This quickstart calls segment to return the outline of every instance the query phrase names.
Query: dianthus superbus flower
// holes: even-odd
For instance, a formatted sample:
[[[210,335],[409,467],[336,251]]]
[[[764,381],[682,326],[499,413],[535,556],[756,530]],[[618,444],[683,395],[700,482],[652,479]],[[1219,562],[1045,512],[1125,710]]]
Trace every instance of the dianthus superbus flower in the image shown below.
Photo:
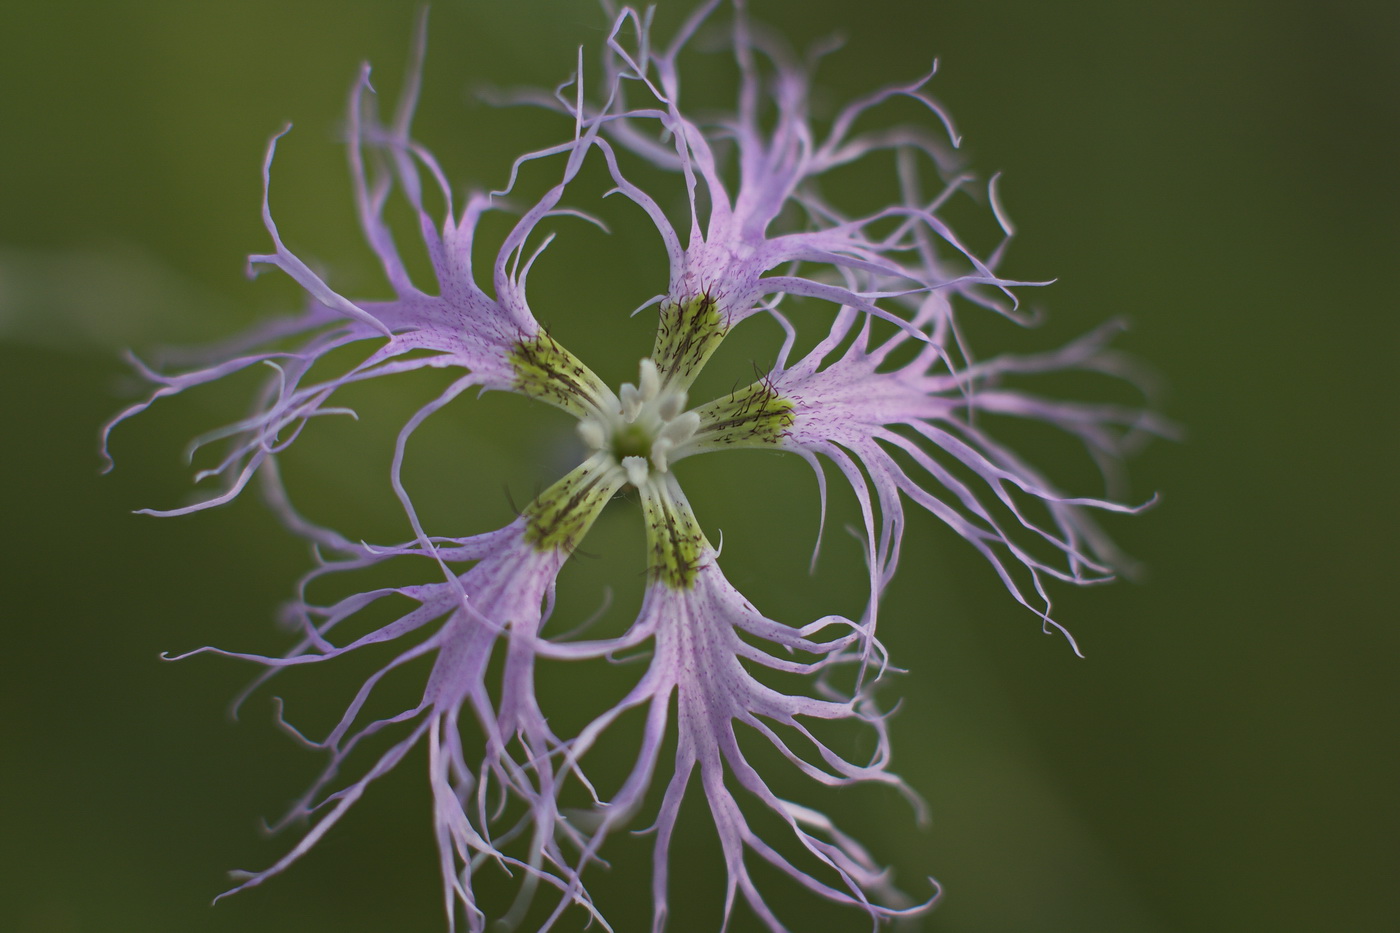
[[[951,167],[951,122],[922,90],[928,79],[876,92],[819,123],[810,112],[811,72],[738,1],[728,35],[740,78],[735,109],[708,122],[692,118],[680,95],[680,56],[722,1],[696,9],[667,46],[653,46],[651,12],[617,11],[603,47],[600,93],[586,94],[581,71],[552,94],[521,94],[569,117],[569,132],[560,144],[520,157],[505,192],[469,195],[459,210],[446,174],[412,135],[423,34],[394,115],[381,122],[373,105],[367,69],[353,86],[348,122],[352,187],[363,230],[394,295],[352,302],[284,246],[269,206],[275,138],[264,165],[264,222],[274,251],[250,258],[296,280],[309,296],[301,315],[272,322],[204,354],[199,367],[174,373],[139,368],[156,385],[103,432],[157,400],[261,363],[270,368],[250,415],[195,442],[224,444],[221,493],[185,507],[150,514],[183,514],[233,500],[256,475],[287,527],[318,545],[317,565],[286,613],[299,640],[281,657],[202,647],[265,669],[253,687],[288,669],[389,645],[395,653],[356,691],[339,723],[324,736],[297,738],[328,756],[322,774],[277,826],[312,825],[280,861],[239,877],[241,891],[283,871],[315,845],[371,787],[416,747],[426,746],[448,929],[462,920],[475,932],[493,919],[478,905],[479,872],[503,868],[519,886],[514,905],[501,920],[519,925],[538,892],[553,889],[551,928],[567,910],[608,923],[586,890],[606,843],[645,809],[656,783],[660,800],[653,820],[653,930],[667,924],[671,842],[684,795],[696,784],[713,821],[727,872],[726,921],[740,898],[769,930],[786,928],[755,882],[755,858],[785,873],[814,895],[863,913],[875,924],[926,909],[938,897],[902,895],[875,859],[828,816],[778,795],[747,759],[739,736],[768,742],[799,776],[829,786],[885,784],[922,804],[892,771],[890,733],[873,691],[891,668],[875,633],[879,600],[898,563],[909,504],[947,524],[990,561],[1015,598],[1055,626],[1044,584],[1050,578],[1080,584],[1111,577],[1119,558],[1088,514],[1141,507],[1059,491],[1030,461],[997,441],[984,416],[1030,419],[1056,425],[1107,465],[1162,423],[1131,407],[1051,401],[1019,389],[1019,378],[1074,368],[1124,374],[1107,346],[1111,326],[1053,352],[972,360],[960,341],[956,305],[965,304],[1018,318],[1014,289],[1027,284],[1000,276],[1001,248],[980,258],[954,235],[939,212],[967,179],[942,176],[937,195],[921,195],[920,176]],[[824,504],[828,463],[854,490],[868,571],[868,608],[857,618],[828,615],[796,626],[764,614],[730,584],[672,469],[678,460],[731,449],[761,448],[801,455],[817,472]],[[657,333],[634,381],[613,389],[538,322],[525,298],[528,271],[552,235],[541,227],[552,218],[588,216],[564,204],[590,158],[661,237],[669,267],[650,271],[662,289],[644,308],[655,308]],[[558,408],[574,417],[582,461],[497,530],[455,538],[431,534],[400,479],[410,440],[425,420],[469,391],[510,391]],[[301,517],[278,473],[277,458],[319,415],[347,413],[336,393],[350,385],[425,368],[456,370],[456,378],[397,434],[390,481],[404,509],[408,540],[393,546],[359,543]],[[639,616],[620,635],[597,639],[548,635],[558,573],[620,491],[637,501],[646,532],[644,592]],[[538,661],[573,665],[579,676],[637,652],[650,656],[631,689],[574,734],[558,734],[535,690]],[[734,327],[770,314],[788,335],[772,368],[713,400],[692,398],[699,374]],[[482,217],[509,191],[527,161],[554,160],[559,181],[517,219],[479,277],[471,257]],[[850,206],[830,198],[820,182],[833,167],[887,157],[902,181],[898,203]],[[645,710],[641,743],[621,784],[603,788],[588,777],[600,741],[629,710]],[[435,281],[429,289],[411,280],[384,215],[391,196],[402,198],[416,218]],[[364,710],[387,675],[422,657],[432,661],[419,699],[404,710],[369,720]],[[946,142],[919,126],[855,132],[864,115],[895,97],[917,101],[950,137]],[[864,760],[835,751],[815,725],[833,720],[867,732],[874,751]],[[311,598],[321,581],[409,575],[322,605]],[[677,192],[645,191],[632,178],[671,172]],[[750,822],[764,812],[785,827],[783,839],[763,839]],[[389,745],[356,775],[357,750],[370,737]],[[815,348],[793,361],[803,328],[821,327]],[[581,789],[592,808],[580,813],[562,802]],[[796,676],[808,685],[783,693],[773,676]]]

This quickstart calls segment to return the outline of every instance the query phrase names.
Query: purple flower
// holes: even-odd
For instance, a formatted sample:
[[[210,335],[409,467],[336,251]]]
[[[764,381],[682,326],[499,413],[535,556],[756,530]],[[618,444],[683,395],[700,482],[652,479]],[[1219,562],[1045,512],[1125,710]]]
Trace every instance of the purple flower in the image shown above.
[[[1053,352],[973,360],[960,337],[955,301],[1020,319],[1011,281],[996,273],[1005,243],[983,259],[961,244],[939,213],[963,185],[939,139],[919,126],[856,133],[856,120],[896,96],[921,102],[951,138],[951,122],[922,90],[929,77],[857,100],[819,127],[809,112],[811,71],[776,38],[751,24],[739,0],[729,36],[740,78],[735,112],[702,124],[681,109],[679,56],[721,1],[709,0],[660,52],[652,47],[649,14],[619,10],[603,48],[603,99],[589,103],[580,72],[553,93],[520,95],[566,113],[573,127],[566,142],[518,158],[509,178],[528,160],[561,160],[560,181],[522,214],[498,248],[487,286],[479,285],[471,259],[479,221],[504,192],[471,195],[459,211],[442,168],[410,135],[423,41],[395,115],[379,121],[364,70],[349,99],[349,160],[361,225],[394,293],[389,301],[345,299],[284,246],[264,197],[264,221],[275,249],[251,262],[280,268],[308,292],[308,309],[201,354],[195,369],[165,375],[138,363],[156,388],[103,431],[161,399],[263,362],[272,370],[249,416],[195,441],[227,445],[211,474],[224,480],[223,491],[194,505],[149,514],[182,514],[233,500],[257,474],[272,508],[292,531],[317,544],[320,564],[307,575],[287,614],[300,639],[280,658],[200,647],[264,667],[253,688],[280,672],[381,645],[397,652],[355,692],[341,721],[323,738],[295,737],[328,756],[323,773],[277,825],[313,822],[297,844],[269,869],[241,874],[235,892],[261,883],[299,859],[419,742],[427,747],[447,923],[484,931],[489,919],[474,898],[477,873],[494,864],[519,880],[519,894],[504,921],[518,924],[541,888],[559,895],[545,928],[574,906],[605,923],[585,881],[610,836],[631,825],[660,769],[674,702],[676,749],[654,824],[654,931],[667,921],[670,846],[682,800],[696,778],[717,832],[727,871],[725,922],[740,897],[769,930],[785,929],[749,873],[754,858],[776,867],[817,896],[865,913],[875,924],[929,908],[902,895],[865,849],[817,810],[779,797],[746,758],[737,735],[751,730],[811,781],[830,786],[886,784],[923,806],[892,771],[888,725],[871,692],[890,667],[875,630],[880,596],[898,566],[907,502],[943,521],[985,556],[1016,598],[1053,627],[1046,580],[1087,583],[1108,579],[1122,560],[1089,515],[1142,507],[1062,492],[983,423],[1005,415],[1055,425],[1081,441],[1106,471],[1143,436],[1167,430],[1162,421],[1131,407],[1051,401],[1020,389],[1021,378],[1073,369],[1130,375],[1108,348],[1109,326]],[[815,469],[825,502],[827,460],[853,488],[862,512],[870,601],[859,620],[830,615],[798,627],[765,616],[732,587],[670,467],[681,458],[752,446],[797,453]],[[539,235],[547,219],[581,214],[560,204],[588,158],[601,159],[618,191],[643,210],[668,252],[653,352],[638,362],[638,380],[613,390],[537,323],[524,296],[529,269],[553,234]],[[422,422],[472,389],[518,392],[572,414],[585,452],[580,465],[532,500],[506,528],[461,538],[430,535],[400,479],[409,440]],[[460,375],[400,428],[390,477],[412,534],[404,544],[371,547],[301,518],[279,476],[276,459],[318,415],[354,414],[334,402],[344,386],[423,368],[451,368]],[[558,573],[605,507],[624,488],[639,502],[647,539],[645,592],[639,617],[617,638],[588,640],[545,633]],[[569,662],[582,672],[638,650],[651,657],[634,688],[575,735],[558,735],[535,692],[537,660]],[[751,385],[693,406],[695,378],[731,330],[759,312],[773,316],[788,335],[772,369]],[[820,190],[826,172],[868,157],[889,157],[902,184],[899,203],[845,207]],[[641,747],[619,788],[599,788],[588,776],[599,740],[626,711],[643,708],[646,719]],[[383,213],[395,193],[412,209],[437,282],[427,291],[411,282]],[[431,658],[431,674],[414,706],[367,722],[363,710],[385,675],[418,658]],[[365,589],[324,606],[309,597],[314,584],[389,569],[416,573],[401,585]],[[631,178],[642,167],[673,172],[687,217],[679,225]],[[812,730],[822,721],[844,721],[874,737],[868,761],[842,756]],[[830,305],[824,337],[801,360],[790,361],[811,303]],[[355,777],[345,775],[368,737],[392,743]],[[787,828],[781,840],[760,838],[746,814],[765,813]],[[424,184],[435,187],[446,208],[437,217],[424,206]],[[593,807],[574,813],[560,801],[582,788]],[[772,676],[805,677],[803,691],[777,691]],[[325,376],[352,346],[363,349],[358,363]],[[920,178],[938,173],[939,194],[924,197]],[[992,189],[993,214],[1011,236]]]

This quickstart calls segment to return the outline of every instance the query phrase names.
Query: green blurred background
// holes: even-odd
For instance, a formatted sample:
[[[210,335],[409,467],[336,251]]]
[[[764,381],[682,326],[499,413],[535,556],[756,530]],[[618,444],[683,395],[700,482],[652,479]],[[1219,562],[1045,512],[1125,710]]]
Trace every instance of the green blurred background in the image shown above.
[[[1395,691],[1395,303],[1384,272],[1396,263],[1400,137],[1400,5],[1377,3],[828,2],[753,0],[754,13],[804,43],[839,29],[849,42],[822,71],[831,102],[918,73],[936,53],[942,65],[932,89],[957,119],[973,170],[1004,173],[1001,194],[1020,231],[1006,270],[1058,283],[1030,297],[1051,319],[1029,338],[989,322],[976,346],[1052,346],[1116,314],[1134,323],[1122,344],[1165,377],[1164,411],[1187,428],[1184,442],[1156,444],[1132,465],[1134,496],[1163,493],[1157,510],[1109,527],[1149,571],[1144,581],[1053,595],[1088,657],[1081,661],[1013,603],[973,551],[925,516],[911,523],[901,575],[884,609],[883,637],[906,674],[893,686],[895,766],[930,804],[926,829],[889,793],[812,794],[797,780],[777,788],[827,807],[918,895],[933,874],[947,898],[918,928],[933,931],[1393,930],[1397,911]],[[117,472],[99,478],[95,430],[131,391],[119,351],[214,338],[297,302],[285,279],[244,280],[242,256],[268,248],[257,213],[264,141],[291,119],[274,175],[274,209],[290,245],[352,296],[384,294],[354,223],[338,136],[344,98],[361,59],[373,61],[381,90],[396,92],[415,9],[405,2],[7,2],[0,13],[0,332],[6,664],[0,683],[0,929],[24,932],[442,929],[421,754],[378,784],[311,856],[268,886],[210,907],[228,869],[266,866],[291,843],[256,833],[314,775],[319,762],[272,727],[269,696],[283,694],[295,722],[322,728],[369,668],[332,664],[254,696],[237,726],[223,712],[252,669],[228,660],[158,661],[158,653],[209,644],[274,653],[284,644],[271,619],[309,558],[250,495],[229,509],[159,522],[130,511],[180,504],[189,487],[180,449],[193,434],[238,416],[248,381],[161,405],[116,435]],[[591,2],[437,3],[419,132],[462,189],[500,184],[515,153],[556,140],[560,125],[543,114],[491,109],[467,93],[482,85],[554,84],[569,73],[578,43],[594,53],[604,18]],[[682,466],[706,530],[724,530],[726,573],[761,609],[791,624],[859,607],[858,552],[840,529],[851,503],[838,499],[819,579],[804,574],[817,512],[812,480],[797,458],[739,454]],[[508,398],[484,398],[432,423],[416,444],[409,479],[440,533],[493,527],[559,471],[568,422]],[[615,236],[570,226],[531,280],[535,313],[613,384],[632,377],[651,325],[624,314],[664,284],[659,251],[627,204],[607,204]],[[442,384],[428,378],[353,396],[364,420],[317,423],[286,466],[312,511],[378,540],[405,536],[384,482],[392,426]],[[636,606],[640,539],[634,505],[614,504],[562,581],[556,631],[589,614],[612,584],[614,625]],[[674,855],[674,933],[718,929],[723,870],[703,813],[690,805]],[[594,892],[619,931],[646,928],[649,838],[616,838]],[[863,928],[761,872],[795,932]],[[549,673],[548,701],[614,695],[638,669]],[[716,364],[731,373],[772,358],[774,334],[759,323]],[[687,94],[723,86],[723,62],[700,59]],[[571,202],[587,208],[603,184],[595,172]],[[758,928],[742,907],[730,929]],[[1080,469],[1050,450],[1051,469]],[[664,2],[663,25],[684,9]]]

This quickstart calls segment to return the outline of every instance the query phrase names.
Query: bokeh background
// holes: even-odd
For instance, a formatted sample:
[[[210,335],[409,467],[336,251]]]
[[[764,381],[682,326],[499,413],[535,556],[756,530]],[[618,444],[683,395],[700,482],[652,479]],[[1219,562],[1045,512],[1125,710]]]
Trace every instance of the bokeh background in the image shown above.
[[[911,523],[902,571],[884,609],[883,636],[905,674],[891,688],[896,767],[929,803],[927,828],[889,793],[809,794],[799,781],[778,785],[826,806],[918,895],[932,874],[947,890],[941,907],[911,928],[933,931],[1381,931],[1397,917],[1396,620],[1396,222],[1400,215],[1400,7],[1392,3],[1184,3],[753,0],[754,14],[804,43],[838,30],[849,40],[822,70],[830,102],[916,74],[939,55],[933,91],[955,115],[973,171],[1003,174],[1001,194],[1020,231],[1006,271],[1058,282],[1030,297],[1050,321],[1027,336],[995,322],[975,326],[978,347],[1052,346],[1114,315],[1133,322],[1121,343],[1162,377],[1161,410],[1186,428],[1182,442],[1154,444],[1133,465],[1133,496],[1162,493],[1159,508],[1110,528],[1147,569],[1142,581],[1055,595],[1058,614],[1085,647],[1082,661],[1009,599],[980,557],[927,517]],[[443,928],[421,754],[384,779],[310,856],[273,883],[210,908],[228,869],[266,866],[291,843],[257,833],[314,775],[320,762],[273,727],[272,693],[312,732],[342,706],[365,670],[330,666],[257,694],[234,725],[224,708],[253,670],[223,659],[162,663],[157,654],[209,644],[273,652],[284,644],[272,616],[310,556],[249,496],[231,508],[167,521],[130,512],[187,501],[186,439],[237,416],[249,383],[225,385],[158,407],[116,435],[116,473],[99,478],[96,429],[133,391],[119,353],[217,337],[296,303],[295,289],[275,275],[246,282],[242,257],[268,248],[258,217],[260,160],[267,137],[293,120],[275,166],[274,207],[289,243],[353,296],[384,294],[354,223],[339,136],[344,97],[362,59],[392,94],[408,49],[414,6],[395,2],[55,2],[0,7],[0,525],[3,529],[4,673],[0,681],[0,928],[22,932],[420,930]],[[500,185],[513,155],[559,137],[548,115],[487,107],[471,95],[483,85],[555,84],[570,72],[576,46],[597,47],[604,18],[592,2],[436,3],[419,133],[460,187]],[[724,530],[726,573],[762,609],[790,623],[860,607],[857,550],[840,529],[851,504],[838,499],[819,577],[805,576],[817,513],[813,480],[796,458],[734,454],[683,474],[709,531]],[[434,422],[416,444],[410,481],[443,532],[494,526],[559,471],[566,420],[490,396]],[[541,262],[531,295],[537,314],[614,385],[649,348],[649,321],[624,314],[664,283],[659,251],[634,212],[615,204],[613,237],[576,224]],[[427,379],[355,396],[363,420],[317,423],[286,466],[312,511],[380,540],[405,536],[384,482],[392,426],[440,385]],[[617,618],[635,608],[640,538],[633,504],[614,504],[561,584],[560,629],[594,611],[609,583]],[[702,811],[690,805],[674,855],[674,933],[718,929],[723,872]],[[617,838],[594,892],[619,931],[646,928],[649,837]],[[862,923],[762,874],[794,931],[862,929]],[[584,705],[619,688],[618,672],[551,673],[549,701]],[[727,373],[772,358],[774,334],[758,324],[723,357]],[[724,89],[724,61],[699,55],[688,94]],[[1058,448],[1045,450],[1052,469],[1079,470]],[[729,929],[758,929],[742,906]],[[662,31],[686,6],[666,0]]]

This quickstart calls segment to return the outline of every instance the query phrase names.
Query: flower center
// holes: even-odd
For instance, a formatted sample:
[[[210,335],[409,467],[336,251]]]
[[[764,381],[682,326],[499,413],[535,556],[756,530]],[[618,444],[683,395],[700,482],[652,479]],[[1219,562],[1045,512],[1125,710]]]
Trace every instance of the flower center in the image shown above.
[[[610,453],[625,471],[629,482],[641,488],[653,469],[660,473],[667,472],[670,460],[677,450],[694,436],[700,424],[700,416],[695,412],[686,410],[687,396],[683,390],[663,388],[658,369],[653,360],[644,357],[639,364],[638,384],[624,383],[617,396],[617,409],[596,411],[580,421],[577,429],[580,437],[592,450]]]

